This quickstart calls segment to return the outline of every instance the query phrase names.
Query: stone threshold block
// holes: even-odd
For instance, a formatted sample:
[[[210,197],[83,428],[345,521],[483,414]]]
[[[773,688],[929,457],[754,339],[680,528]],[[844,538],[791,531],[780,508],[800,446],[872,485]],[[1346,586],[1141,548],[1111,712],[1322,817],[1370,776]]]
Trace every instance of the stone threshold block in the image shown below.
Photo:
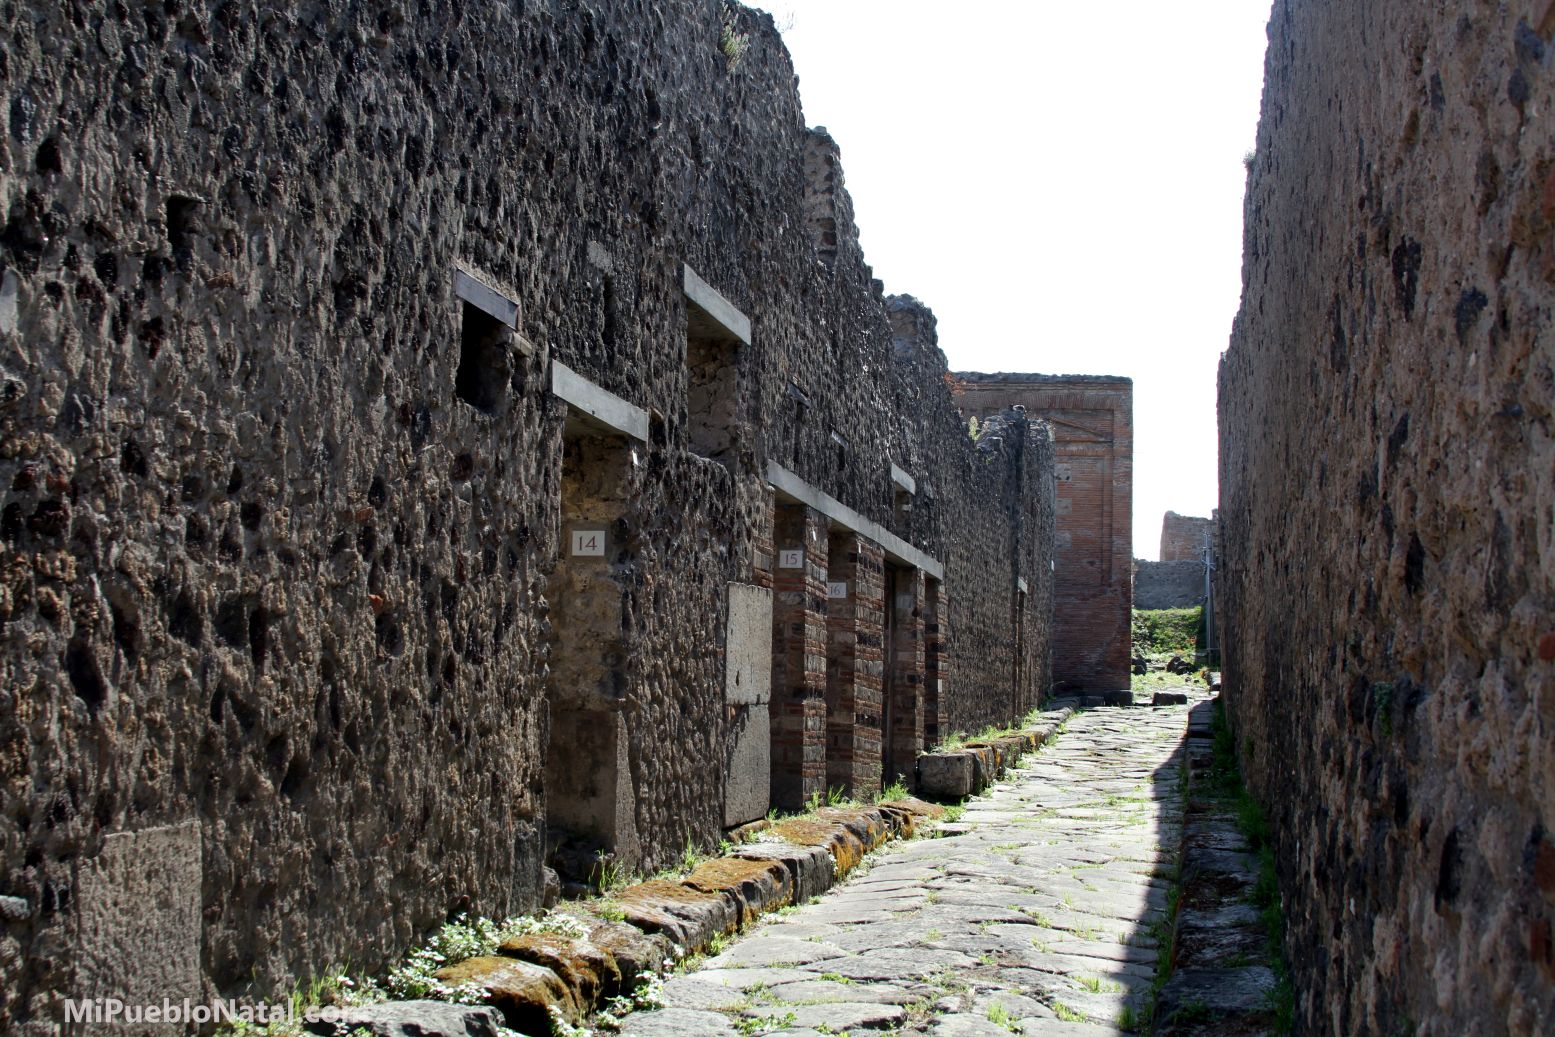
[[[1065,706],[1053,713],[1049,719],[1030,729],[985,742],[972,742],[953,750],[920,754],[917,759],[917,776],[918,794],[932,800],[961,800],[976,794],[996,780],[1025,753],[1038,749],[1056,734],[1057,730],[1075,711]]]

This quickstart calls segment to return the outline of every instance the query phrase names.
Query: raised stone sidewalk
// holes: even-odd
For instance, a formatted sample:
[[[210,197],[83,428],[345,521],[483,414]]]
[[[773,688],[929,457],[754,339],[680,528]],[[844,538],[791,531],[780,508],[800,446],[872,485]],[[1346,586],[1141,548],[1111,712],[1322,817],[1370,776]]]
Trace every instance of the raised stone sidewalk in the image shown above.
[[[1187,708],[1100,708],[1077,713],[1046,750],[1027,756],[984,796],[969,803],[961,822],[942,826],[943,836],[898,844],[879,852],[849,880],[815,901],[772,917],[693,971],[667,982],[665,1009],[628,1016],[623,1032],[630,1037],[708,1037],[762,1033],[798,1036],[889,1031],[957,1037],[1002,1037],[1010,1033],[1076,1036],[1125,1033],[1150,998],[1182,819],[1182,758]]]

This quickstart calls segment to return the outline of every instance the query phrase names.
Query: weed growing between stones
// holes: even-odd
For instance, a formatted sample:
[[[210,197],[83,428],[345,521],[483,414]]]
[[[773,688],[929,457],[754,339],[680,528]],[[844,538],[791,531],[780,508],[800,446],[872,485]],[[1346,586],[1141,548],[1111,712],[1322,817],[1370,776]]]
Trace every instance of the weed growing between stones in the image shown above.
[[[993,1024],[1004,1028],[1014,1033],[1023,1033],[1015,1018],[1004,1005],[998,1002],[991,1002],[988,1007],[986,1014],[988,1021]]]
[[[1235,742],[1226,719],[1222,702],[1216,698],[1212,723],[1213,747],[1211,778],[1217,793],[1232,800],[1239,827],[1258,857],[1259,869],[1251,897],[1267,933],[1266,957],[1277,982],[1270,994],[1270,1008],[1274,1015],[1274,1033],[1289,1034],[1293,1026],[1295,1006],[1294,989],[1284,951],[1284,917],[1269,826],[1261,806],[1247,791],[1242,782],[1235,752]]]
[[[973,735],[963,731],[952,731],[928,751],[934,752],[943,752],[956,750],[970,743],[979,743],[1022,733],[1037,726],[1047,718],[1045,712],[1040,706],[1033,709],[1017,721],[1007,726],[989,725]],[[1063,730],[1061,723],[1054,731],[1054,735]],[[903,795],[907,794],[903,785]],[[891,788],[900,786],[900,782]]]
[[[797,1021],[797,1012],[790,1011],[781,1015],[774,1014],[754,1017],[745,1017],[737,1021],[735,1025],[738,1032],[743,1037],[753,1037],[773,1031],[791,1028]]]
[[[727,3],[721,7],[722,21],[720,40],[720,48],[725,57],[727,69],[732,72],[738,65],[750,43],[750,34],[737,32],[734,23],[735,14]]]
[[[612,998],[594,1015],[594,1022],[600,1028],[613,1031],[619,1028],[627,1015],[634,1011],[661,1008],[664,1004],[663,995],[664,977],[654,972],[641,977],[633,993]],[[672,963],[665,961],[666,968]]]

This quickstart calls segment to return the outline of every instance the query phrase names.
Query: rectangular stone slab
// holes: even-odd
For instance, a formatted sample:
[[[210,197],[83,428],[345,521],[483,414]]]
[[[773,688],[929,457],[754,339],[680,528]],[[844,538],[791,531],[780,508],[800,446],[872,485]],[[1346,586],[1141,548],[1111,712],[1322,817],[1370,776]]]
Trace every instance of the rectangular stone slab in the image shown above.
[[[726,665],[725,702],[731,704],[756,704],[769,702],[771,697],[772,648],[772,593],[770,589],[739,583],[729,583],[729,612],[726,630]]]

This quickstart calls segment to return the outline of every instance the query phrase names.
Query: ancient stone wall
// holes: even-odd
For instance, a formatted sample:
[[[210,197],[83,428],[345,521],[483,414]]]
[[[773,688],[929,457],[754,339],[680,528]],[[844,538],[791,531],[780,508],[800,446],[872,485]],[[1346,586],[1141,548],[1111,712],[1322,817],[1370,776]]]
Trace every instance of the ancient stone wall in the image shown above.
[[[1060,689],[1101,690],[1128,688],[1131,650],[1132,486],[1132,382],[1126,377],[957,373],[956,397],[965,417],[982,419],[1020,405],[1028,417],[1043,420],[1051,429],[1055,445],[1056,500],[1055,583],[1054,686]]]
[[[939,734],[974,731],[1035,707],[1051,686],[1056,637],[1052,622],[1057,602],[1053,563],[1057,506],[1053,475],[1057,459],[1051,427],[1032,416],[1021,417],[1006,409],[990,411],[992,419],[970,455],[959,448],[969,432],[966,421],[953,406],[949,411],[937,403],[951,398],[932,313],[914,298],[897,295],[888,305],[899,372],[934,371],[934,378],[897,378],[894,406],[905,456],[932,476],[922,480],[902,516],[915,535],[932,536],[950,571],[964,575],[940,589],[939,641],[944,644],[941,680],[952,692],[940,697],[937,720],[932,711],[928,723],[939,726]],[[981,506],[956,512],[954,500],[981,500]]]
[[[865,532],[915,595],[903,607],[919,642],[895,691],[922,741],[937,724],[1005,720],[1035,697],[1047,668],[1051,526],[1041,437],[1018,421],[1004,451],[974,447],[954,409],[938,349],[898,350],[881,289],[862,262],[834,143],[804,128],[790,63],[768,17],[706,0],[559,5],[262,5],[240,1],[210,6],[39,4],[6,10],[0,247],[0,892],[27,905],[0,937],[0,1030],[50,1033],[65,994],[150,989],[176,973],[194,998],[282,988],[333,963],[382,963],[451,913],[525,911],[539,905],[558,825],[650,870],[767,806],[786,688],[750,654],[780,650],[754,635],[771,616],[782,510],[809,510],[801,530]],[[800,777],[825,782],[827,662],[797,689],[821,762]],[[801,611],[826,612],[828,549],[804,549]],[[132,881],[132,862],[150,847],[167,867]],[[854,664],[885,683],[886,647]],[[812,643],[830,653],[824,617]]]
[[[1179,515],[1168,510],[1163,519],[1160,553],[1159,561],[1202,561],[1207,543],[1214,537],[1215,519]]]
[[[1223,625],[1227,696],[1245,774],[1271,812],[1303,1032],[1366,1035],[1537,1034],[1555,1029],[1555,545],[1552,541],[1555,372],[1555,13],[1549,3],[1278,3],[1273,8],[1262,119],[1247,188],[1243,304],[1220,375],[1222,561],[1217,594]]]
[[[1161,609],[1190,607],[1201,603],[1205,597],[1205,564],[1197,560],[1163,561],[1136,560],[1134,564],[1132,602],[1135,609]]]

